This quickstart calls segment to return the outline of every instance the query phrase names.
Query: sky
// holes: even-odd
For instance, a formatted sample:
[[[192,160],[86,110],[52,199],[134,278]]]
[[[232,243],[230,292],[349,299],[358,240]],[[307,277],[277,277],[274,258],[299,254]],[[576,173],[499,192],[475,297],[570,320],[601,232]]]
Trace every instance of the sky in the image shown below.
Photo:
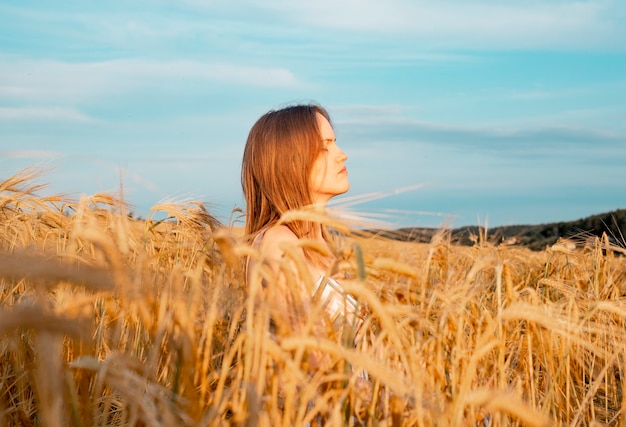
[[[291,0],[63,1],[25,2],[0,1],[0,181],[31,165],[42,170],[43,195],[63,193],[76,199],[102,192],[119,193],[121,187],[136,216],[148,217],[152,206],[165,201],[201,200],[215,217],[228,224],[234,208],[245,208],[240,182],[241,159],[249,128],[266,111],[301,102],[317,102],[329,110],[339,145],[347,154],[351,191],[333,200],[333,209],[383,227],[535,224],[576,219],[626,207],[626,2],[619,0],[385,0]]]

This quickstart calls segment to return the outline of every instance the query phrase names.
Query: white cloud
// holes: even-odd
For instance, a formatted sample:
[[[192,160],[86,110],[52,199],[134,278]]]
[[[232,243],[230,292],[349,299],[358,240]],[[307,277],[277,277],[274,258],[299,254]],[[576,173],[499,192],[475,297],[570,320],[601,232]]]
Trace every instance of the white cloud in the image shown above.
[[[626,3],[615,0],[440,0],[318,0],[311,2],[284,0],[263,1],[256,0],[226,1],[183,0],[174,2],[170,0],[147,9],[130,4],[122,8],[104,4],[89,12],[50,7],[46,10],[0,6],[8,16],[15,16],[17,20],[46,25],[36,29],[44,37],[68,39],[85,49],[111,47],[123,54],[134,52],[153,57],[184,52],[226,58],[237,52],[251,58],[260,58],[289,56],[290,59],[334,53],[333,60],[358,57],[358,51],[367,45],[368,52],[376,52],[383,60],[454,61],[467,59],[462,56],[444,55],[438,48],[501,49],[523,48],[587,50],[591,48],[626,49],[626,32],[623,22],[626,17]],[[236,64],[221,65],[237,69],[234,73],[226,72],[236,83],[270,86],[290,84],[281,73],[290,71],[270,68],[265,71],[279,76],[266,79],[255,70],[249,70]],[[211,78],[223,82],[224,72],[217,69]],[[249,71],[254,75],[250,83]]]
[[[44,31],[48,36],[74,39],[73,43],[87,42],[93,44],[98,41],[106,40],[107,43],[125,47],[129,45],[149,45],[151,41],[167,38],[172,39],[192,35],[202,28],[206,28],[206,21],[196,20],[197,14],[180,19],[176,19],[169,11],[154,7],[147,8],[139,7],[127,2],[121,7],[113,5],[114,1],[100,4],[93,4],[86,8],[75,8],[56,5],[52,2],[41,4],[36,8],[13,5],[0,4],[0,13],[14,18],[16,22],[22,22],[36,31]],[[37,27],[45,22],[45,28]]]
[[[482,48],[488,47],[503,48],[522,48],[529,47],[550,48],[557,47],[576,48],[596,46],[624,47],[626,38],[617,36],[624,35],[620,16],[624,15],[623,6],[616,1],[606,0],[584,1],[499,1],[474,1],[446,0],[442,1],[410,0],[391,0],[383,2],[376,0],[318,0],[314,2],[295,2],[284,0],[267,3],[267,7],[290,21],[335,30],[365,32],[376,34],[391,34],[412,36],[412,41],[419,41],[420,46],[444,46]]]
[[[534,122],[527,120],[518,123],[479,125],[456,125],[416,119],[410,116],[402,106],[372,106],[362,105],[333,109],[342,113],[334,122],[338,132],[342,135],[344,149],[352,149],[351,145],[358,141],[355,147],[363,155],[370,153],[376,156],[378,150],[368,151],[371,147],[380,147],[381,143],[398,145],[398,150],[421,144],[465,150],[525,156],[531,156],[546,152],[559,153],[563,156],[573,156],[582,152],[591,157],[606,158],[611,155],[621,157],[626,155],[625,145],[626,133],[602,127],[573,123],[566,124],[555,120]]]
[[[123,93],[157,84],[161,85],[193,81],[210,82],[221,85],[225,84],[268,87],[295,87],[304,85],[290,70],[278,67],[259,67],[220,62],[208,62],[181,60],[171,61],[160,61],[140,59],[123,59],[95,62],[74,63],[50,60],[18,59],[4,56],[0,62],[0,96],[9,99],[32,100],[51,100],[58,99],[78,101],[88,97],[113,93]]]
[[[59,152],[55,151],[47,150],[36,150],[33,149],[29,150],[18,150],[0,151],[1,156],[6,159],[49,159],[61,157],[63,154]]]
[[[329,106],[330,113],[334,115],[334,114],[354,120],[354,118],[362,118],[367,117],[368,122],[370,117],[397,117],[408,110],[414,110],[416,107],[397,104],[376,105],[372,104],[357,104],[355,105],[345,105]]]
[[[91,122],[95,121],[90,117],[73,108],[49,107],[0,107],[0,120],[58,120],[80,122]]]

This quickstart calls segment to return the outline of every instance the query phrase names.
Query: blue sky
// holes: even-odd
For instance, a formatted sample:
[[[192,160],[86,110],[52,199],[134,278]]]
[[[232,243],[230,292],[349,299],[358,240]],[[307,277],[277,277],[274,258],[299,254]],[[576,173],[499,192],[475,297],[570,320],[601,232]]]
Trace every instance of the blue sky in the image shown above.
[[[282,105],[313,100],[327,107],[333,119],[339,144],[347,153],[352,190],[335,206],[385,223],[389,227],[481,224],[500,225],[568,220],[626,207],[626,3],[615,0],[534,0],[430,1],[410,0],[224,1],[110,1],[0,2],[0,179],[33,164],[47,169],[40,181],[49,184],[44,193],[68,193],[74,197],[101,192],[117,192],[123,180],[125,197],[137,215],[146,216],[150,207],[163,200],[201,200],[225,223],[233,207],[243,207],[239,177],[241,157],[248,131],[260,114]]]

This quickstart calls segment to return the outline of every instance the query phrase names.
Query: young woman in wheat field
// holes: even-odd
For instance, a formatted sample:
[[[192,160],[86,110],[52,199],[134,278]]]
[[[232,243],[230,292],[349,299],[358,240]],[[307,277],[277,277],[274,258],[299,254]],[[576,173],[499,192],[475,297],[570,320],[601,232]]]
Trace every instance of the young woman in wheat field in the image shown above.
[[[245,232],[250,244],[261,253],[260,259],[248,261],[247,278],[251,282],[253,269],[259,260],[270,266],[275,280],[263,280],[263,286],[269,295],[268,302],[276,305],[290,329],[301,323],[315,300],[321,301],[329,324],[337,332],[348,323],[355,331],[362,321],[355,299],[343,292],[339,278],[332,273],[336,260],[331,247],[332,235],[324,223],[311,219],[323,217],[327,203],[333,197],[347,192],[350,187],[346,165],[347,155],[339,148],[328,112],[319,105],[296,105],[270,111],[258,119],[249,132],[242,163],[242,185],[246,202]],[[291,220],[285,220],[286,214],[300,212]],[[304,312],[293,309],[299,306]]]

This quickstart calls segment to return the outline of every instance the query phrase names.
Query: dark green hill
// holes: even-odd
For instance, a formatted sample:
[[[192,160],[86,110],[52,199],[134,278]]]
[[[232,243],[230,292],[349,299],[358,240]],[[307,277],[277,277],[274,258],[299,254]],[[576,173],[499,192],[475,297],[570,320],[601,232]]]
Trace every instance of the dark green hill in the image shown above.
[[[495,227],[487,230],[487,241],[495,245],[503,244],[525,246],[533,250],[544,250],[547,246],[551,246],[560,238],[570,239],[578,244],[582,244],[588,239],[596,236],[601,237],[605,232],[612,243],[622,247],[626,247],[626,208],[592,216],[573,221],[533,225],[520,225]],[[367,233],[373,233],[392,239],[405,241],[430,242],[432,238],[441,229],[411,227],[392,231],[384,230],[368,230]],[[466,226],[448,230],[452,243],[464,245],[472,245],[486,234],[484,228],[476,226]]]

